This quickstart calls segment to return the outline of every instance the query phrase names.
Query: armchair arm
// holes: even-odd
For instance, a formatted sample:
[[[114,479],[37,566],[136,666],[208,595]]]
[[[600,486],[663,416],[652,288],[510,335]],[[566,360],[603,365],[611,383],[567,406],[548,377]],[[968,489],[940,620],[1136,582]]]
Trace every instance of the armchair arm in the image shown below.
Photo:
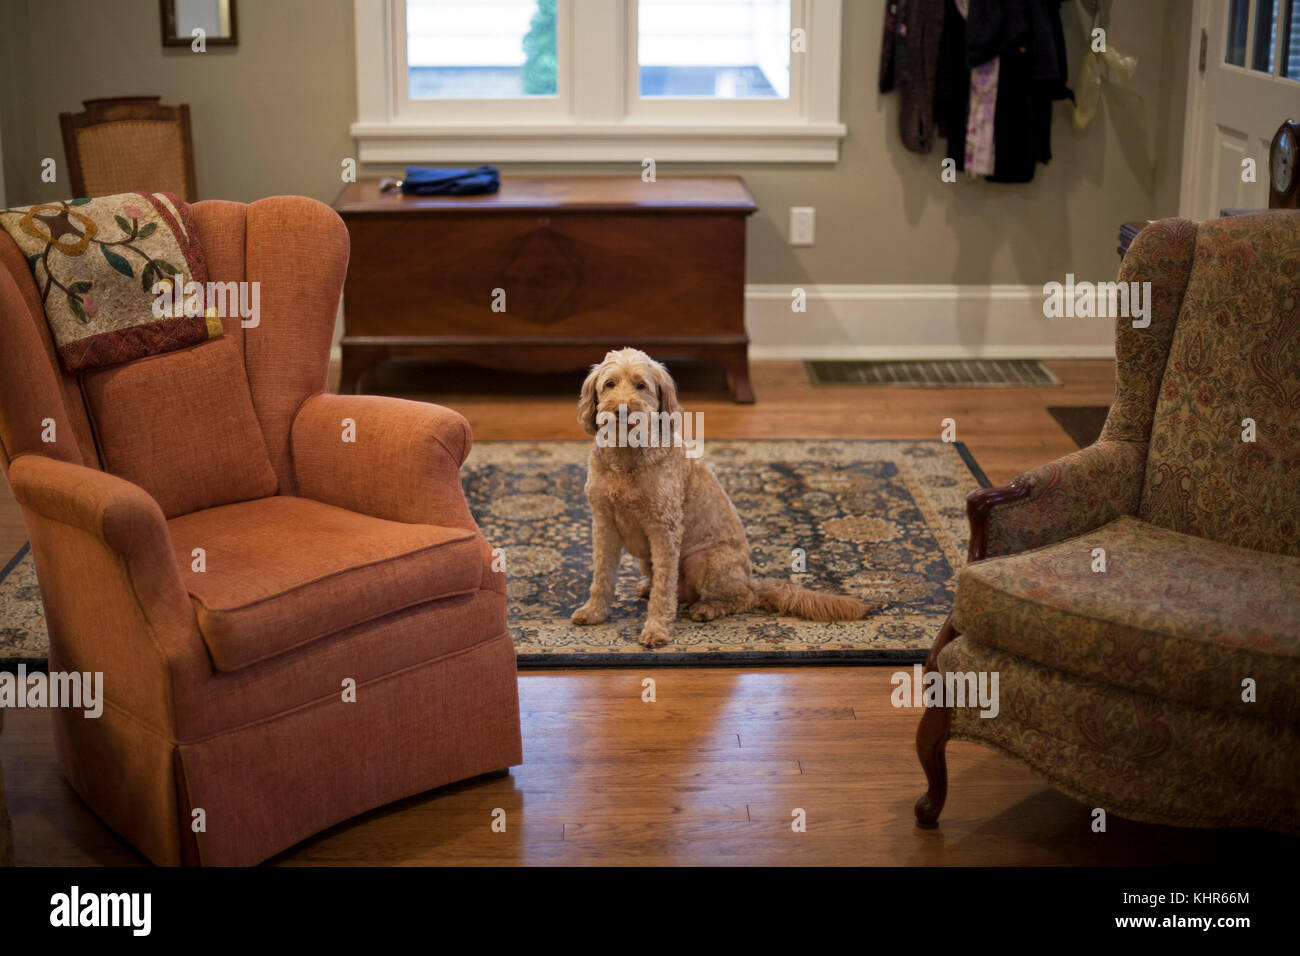
[[[165,519],[157,502],[140,487],[118,477],[84,466],[33,454],[17,456],[8,470],[12,491],[24,511],[40,578],[53,651],[60,666],[106,673],[105,695],[162,731],[174,726],[173,692],[178,683],[194,684],[210,674],[211,667],[177,563]]]
[[[338,395],[320,393],[307,400],[296,415],[291,432],[294,472],[300,495],[382,519],[476,529],[461,488],[459,470],[473,443],[469,423],[457,412],[439,405],[378,396]],[[345,436],[345,420],[351,420],[353,433]]]
[[[173,563],[164,517],[156,501],[140,487],[119,477],[81,465],[33,454],[19,456],[12,464],[9,476],[13,492],[20,505],[39,517],[64,524],[90,534],[111,550],[127,555],[135,554],[147,558],[154,553],[167,556],[169,566]],[[173,566],[170,570],[180,579]]]
[[[1090,531],[1120,516],[1136,514],[1146,467],[1147,447],[1145,442],[1099,441],[1076,452],[1015,477],[1008,486],[973,491],[967,500],[971,536],[968,560],[972,561],[1048,545]]]

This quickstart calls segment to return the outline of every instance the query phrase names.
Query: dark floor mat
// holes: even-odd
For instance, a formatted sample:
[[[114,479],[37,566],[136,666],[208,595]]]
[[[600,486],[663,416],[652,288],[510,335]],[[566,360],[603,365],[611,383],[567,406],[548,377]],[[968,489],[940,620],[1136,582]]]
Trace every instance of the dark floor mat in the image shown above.
[[[1063,428],[1078,447],[1082,448],[1095,442],[1099,436],[1109,411],[1109,407],[1101,406],[1048,406],[1047,410],[1058,424]]]

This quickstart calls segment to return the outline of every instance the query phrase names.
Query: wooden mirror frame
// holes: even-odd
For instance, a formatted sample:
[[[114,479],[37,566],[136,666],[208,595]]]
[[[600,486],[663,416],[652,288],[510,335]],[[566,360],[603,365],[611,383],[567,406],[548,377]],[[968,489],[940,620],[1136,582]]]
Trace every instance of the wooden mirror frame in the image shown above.
[[[166,47],[189,47],[192,43],[193,37],[180,37],[176,35],[176,17],[175,0],[160,0],[160,17],[162,45]],[[205,43],[209,46],[238,46],[237,0],[228,0],[230,7],[230,35],[224,37],[206,36]]]

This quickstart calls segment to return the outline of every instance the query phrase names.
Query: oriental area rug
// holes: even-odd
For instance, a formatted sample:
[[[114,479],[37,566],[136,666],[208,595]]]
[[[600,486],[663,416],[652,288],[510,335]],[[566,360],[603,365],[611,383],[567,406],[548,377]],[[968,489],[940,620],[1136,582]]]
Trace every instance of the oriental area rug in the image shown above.
[[[507,573],[508,619],[521,666],[580,666],[863,663],[922,662],[952,605],[955,578],[967,551],[966,494],[989,483],[962,444],[937,441],[809,440],[709,440],[704,445],[704,460],[712,466],[745,523],[755,575],[782,578],[814,589],[852,595],[881,608],[858,622],[816,623],[757,611],[699,624],[680,614],[669,646],[648,651],[636,642],[647,604],[635,595],[640,573],[631,557],[624,554],[609,622],[597,626],[574,627],[568,616],[585,601],[590,581],[590,514],[584,494],[588,442],[483,442],[474,446],[461,474],[470,508],[488,540],[503,551]],[[26,547],[0,568],[0,667],[43,665],[48,648],[35,569]]]

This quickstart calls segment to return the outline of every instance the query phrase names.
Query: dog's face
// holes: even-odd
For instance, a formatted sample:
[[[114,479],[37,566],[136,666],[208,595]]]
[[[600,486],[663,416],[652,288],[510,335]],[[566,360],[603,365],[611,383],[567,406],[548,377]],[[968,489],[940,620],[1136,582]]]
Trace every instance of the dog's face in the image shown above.
[[[597,416],[604,411],[617,416],[620,405],[625,405],[629,413],[680,412],[675,385],[665,367],[640,350],[625,348],[607,353],[603,360],[592,368],[583,384],[578,405],[578,420],[587,433],[595,435],[598,427]]]

